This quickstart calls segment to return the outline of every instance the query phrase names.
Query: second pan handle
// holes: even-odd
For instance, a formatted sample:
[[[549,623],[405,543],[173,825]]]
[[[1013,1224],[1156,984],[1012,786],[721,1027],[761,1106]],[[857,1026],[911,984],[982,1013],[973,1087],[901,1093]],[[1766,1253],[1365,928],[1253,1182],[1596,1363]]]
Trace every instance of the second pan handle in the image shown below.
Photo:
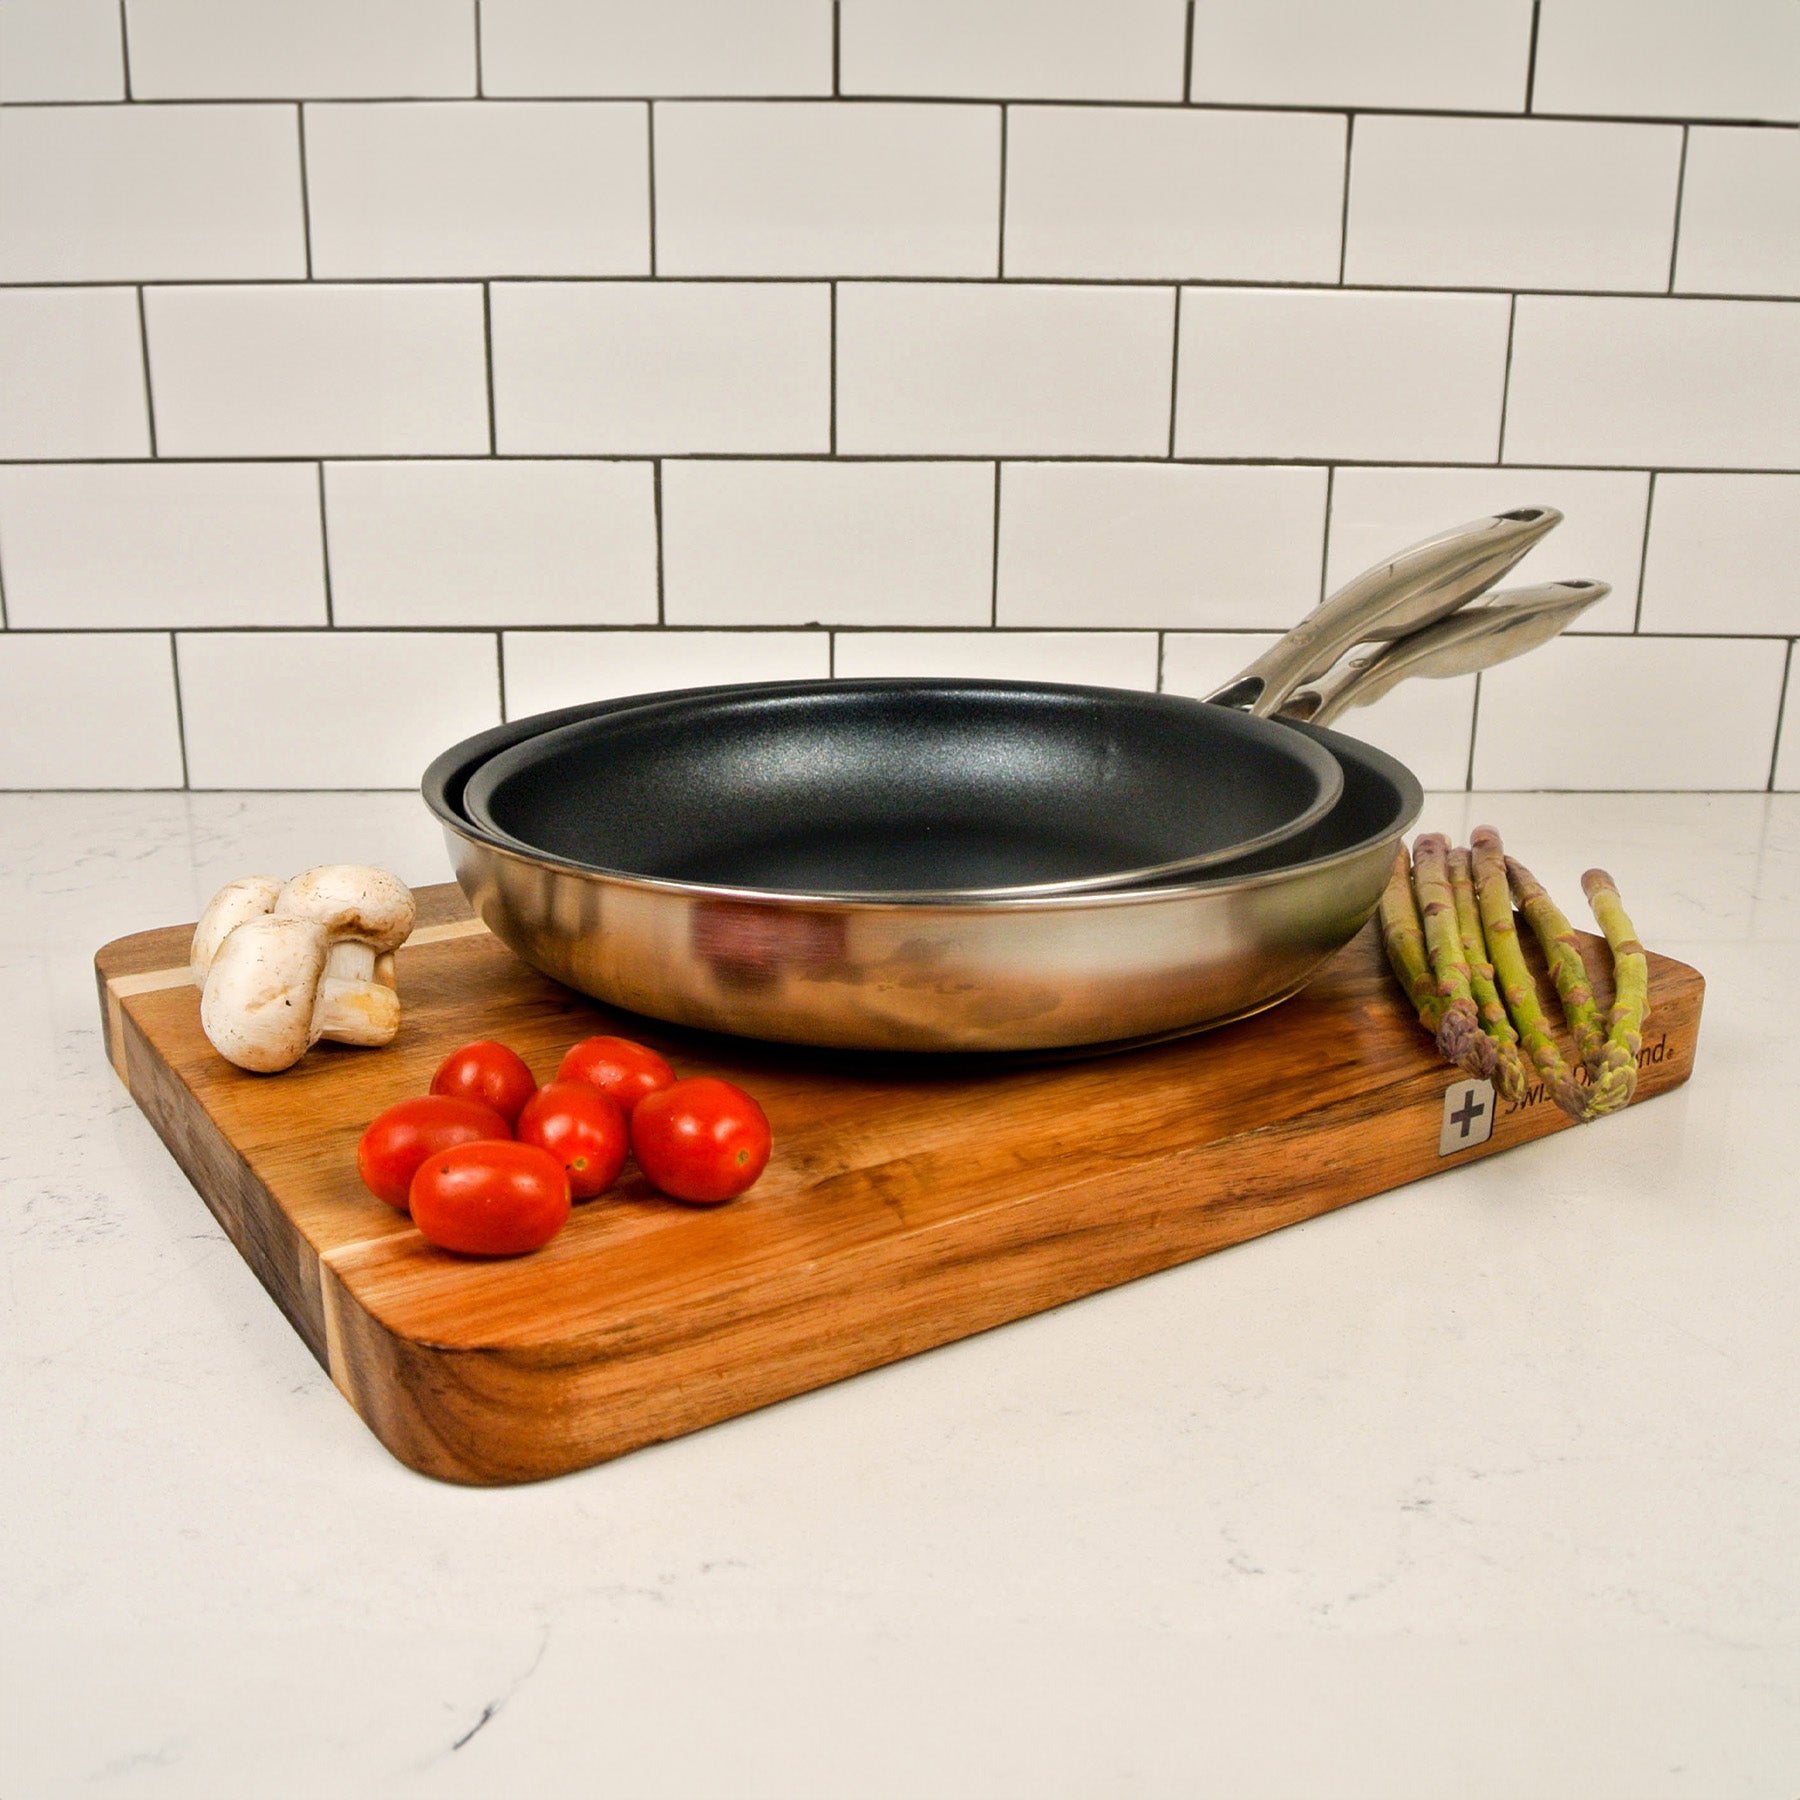
[[[1345,651],[1379,631],[1388,636],[1409,633],[1458,609],[1491,587],[1564,518],[1558,509],[1535,505],[1492,515],[1424,540],[1371,567],[1338,590],[1232,680],[1207,697],[1214,703],[1244,708],[1264,717],[1276,713],[1298,687],[1331,667]]]

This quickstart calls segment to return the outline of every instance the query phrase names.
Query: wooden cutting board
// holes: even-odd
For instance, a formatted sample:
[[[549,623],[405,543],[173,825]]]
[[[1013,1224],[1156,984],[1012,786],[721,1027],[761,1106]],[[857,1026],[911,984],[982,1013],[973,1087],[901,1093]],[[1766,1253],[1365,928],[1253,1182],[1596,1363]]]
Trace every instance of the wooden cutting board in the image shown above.
[[[704,1036],[606,1010],[535,974],[471,918],[457,888],[423,890],[419,928],[398,958],[405,1019],[399,1041],[380,1052],[321,1045],[297,1068],[271,1078],[236,1071],[206,1044],[185,963],[191,925],[119,939],[96,956],[109,1055],[130,1091],[272,1297],[376,1436],[406,1465],[449,1481],[503,1485],[568,1472],[1216,1250],[1570,1125],[1541,1095],[1497,1105],[1438,1059],[1392,985],[1371,926],[1295,1000],[1226,1029],[1134,1051],[1046,1065],[855,1057]],[[487,1263],[441,1253],[359,1184],[353,1154],[364,1124],[393,1101],[423,1092],[443,1055],[477,1036],[507,1041],[546,1079],[569,1044],[600,1030],[654,1043],[682,1074],[721,1073],[755,1093],[772,1119],[776,1153],[760,1183],[724,1209],[689,1208],[656,1196],[633,1171],[535,1256]],[[1683,1082],[1692,1070],[1704,983],[1692,968],[1654,955],[1639,1100]],[[1586,942],[1601,999],[1610,991],[1604,945]],[[1602,1154],[1599,1139],[1569,1144],[1572,1156]]]

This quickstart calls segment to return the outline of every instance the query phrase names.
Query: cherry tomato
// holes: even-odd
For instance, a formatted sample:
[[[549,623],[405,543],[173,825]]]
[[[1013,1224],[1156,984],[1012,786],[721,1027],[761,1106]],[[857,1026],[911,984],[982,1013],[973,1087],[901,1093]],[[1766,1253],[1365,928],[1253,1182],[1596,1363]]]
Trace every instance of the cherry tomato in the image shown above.
[[[517,1140],[541,1147],[557,1158],[567,1171],[574,1199],[583,1200],[597,1196],[615,1182],[629,1152],[626,1118],[618,1103],[609,1095],[584,1082],[560,1080],[545,1084],[525,1106],[516,1123]]]
[[[598,1036],[585,1039],[571,1048],[564,1057],[557,1073],[557,1081],[582,1081],[610,1095],[629,1117],[639,1102],[649,1094],[669,1087],[675,1080],[674,1072],[665,1060],[649,1048],[629,1040],[610,1036]]]
[[[520,1111],[536,1091],[537,1083],[528,1067],[514,1051],[498,1042],[484,1040],[467,1044],[451,1054],[438,1068],[429,1087],[434,1095],[452,1095],[480,1101],[499,1113],[510,1126],[515,1125]]]
[[[644,1098],[630,1117],[631,1144],[640,1168],[652,1184],[665,1194],[690,1202],[718,1203],[739,1195],[759,1177],[768,1161],[772,1140],[767,1118],[755,1100],[734,1085],[710,1076],[685,1079]]]
[[[457,1145],[512,1137],[506,1121],[492,1108],[475,1100],[443,1095],[432,1095],[404,1100],[384,1111],[367,1127],[358,1145],[357,1159],[359,1174],[372,1193],[402,1211],[407,1211],[409,1186],[418,1167],[431,1155]]]
[[[470,1255],[505,1256],[528,1253],[547,1243],[567,1221],[572,1206],[569,1178],[557,1158],[535,1145],[508,1141],[463,1144],[437,1153],[422,1163],[413,1178],[410,1193],[412,1218],[424,1237],[437,1246]]]

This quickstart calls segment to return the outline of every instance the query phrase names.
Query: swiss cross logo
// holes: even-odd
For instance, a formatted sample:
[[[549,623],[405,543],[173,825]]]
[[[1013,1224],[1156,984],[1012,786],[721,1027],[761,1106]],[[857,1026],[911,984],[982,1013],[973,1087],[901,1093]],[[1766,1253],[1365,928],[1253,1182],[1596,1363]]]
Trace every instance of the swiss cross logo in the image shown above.
[[[1485,1079],[1473,1078],[1452,1083],[1444,1093],[1439,1144],[1439,1156],[1449,1155],[1485,1143],[1491,1135],[1496,1097],[1493,1084]]]

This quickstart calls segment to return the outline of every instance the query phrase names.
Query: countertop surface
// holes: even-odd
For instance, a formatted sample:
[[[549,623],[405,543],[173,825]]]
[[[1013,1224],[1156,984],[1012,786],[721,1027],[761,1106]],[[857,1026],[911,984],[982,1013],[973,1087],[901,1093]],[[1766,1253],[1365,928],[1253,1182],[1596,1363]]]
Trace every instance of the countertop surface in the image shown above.
[[[1581,868],[1611,867],[1647,943],[1697,966],[1710,983],[1694,1081],[1669,1097],[1206,1259],[569,1478],[511,1491],[452,1489],[405,1471],[367,1433],[269,1301],[103,1061],[90,957],[110,937],[191,918],[225,879],[339,859],[378,861],[418,884],[447,878],[444,849],[417,798],[401,794],[0,795],[7,1128],[0,1141],[8,1431],[0,1584],[0,1791],[10,1796],[495,1796],[1137,1796],[1795,1799],[1800,1781],[1800,1099],[1792,1046],[1800,997],[1800,796],[1433,795],[1422,824],[1458,834],[1489,820],[1579,918]]]

